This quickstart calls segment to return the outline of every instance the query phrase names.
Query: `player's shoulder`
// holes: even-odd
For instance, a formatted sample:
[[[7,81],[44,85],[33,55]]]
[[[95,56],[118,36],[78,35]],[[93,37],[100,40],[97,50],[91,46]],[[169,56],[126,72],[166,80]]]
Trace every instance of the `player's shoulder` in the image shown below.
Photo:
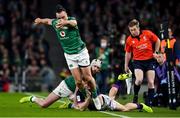
[[[57,23],[55,22],[59,19],[52,19],[51,24],[54,25]]]
[[[129,35],[126,40],[126,43],[131,41],[132,40],[132,36],[130,35]]]
[[[52,19],[52,22],[54,22],[58,20],[59,19],[56,18]]]
[[[142,30],[142,33],[145,34],[154,34],[151,30],[147,29],[146,30]]]
[[[70,75],[71,76],[69,76],[65,79],[70,79],[70,80],[74,79],[74,77]]]
[[[74,17],[69,16],[68,19],[69,20],[76,20],[76,18]]]

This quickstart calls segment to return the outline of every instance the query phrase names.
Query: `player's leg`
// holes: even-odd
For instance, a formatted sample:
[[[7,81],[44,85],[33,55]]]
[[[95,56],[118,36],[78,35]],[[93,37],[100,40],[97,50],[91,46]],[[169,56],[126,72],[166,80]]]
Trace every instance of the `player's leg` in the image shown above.
[[[48,95],[49,96],[44,99],[39,97],[33,96],[29,96],[21,98],[19,102],[22,103],[30,102],[35,103],[44,108],[48,107],[50,105],[59,99],[60,97],[52,92]]]
[[[109,102],[109,105],[111,106],[109,106],[111,110],[125,111],[123,112],[125,112],[137,109],[141,109],[147,112],[151,112],[150,113],[154,111],[151,109],[152,108],[142,103],[138,104],[139,103],[128,103],[125,105],[123,105],[114,100],[111,100],[109,96],[104,95],[104,99],[107,99],[105,100],[106,102],[110,100],[112,102]]]
[[[64,53],[67,63],[69,70],[70,68],[71,73],[75,80],[76,86],[81,92],[85,93],[84,85],[82,83],[82,77],[81,72],[80,72],[78,63],[79,59],[79,54],[75,54],[71,55],[65,53],[65,55]]]
[[[141,104],[135,103],[128,103],[124,105],[126,107],[127,111],[128,111],[136,109],[142,109],[143,106]]]
[[[33,98],[32,97],[32,102],[34,102],[44,108],[48,107],[49,106],[59,99],[63,97],[69,97],[74,93],[70,90],[69,89],[64,80],[53,90],[54,91],[50,93],[45,99]]]
[[[112,86],[109,92],[109,96],[111,99],[115,99],[116,95],[117,95],[118,89],[117,87]]]
[[[127,110],[125,106],[112,99],[108,96],[103,94],[100,94],[99,96],[102,103],[100,103],[104,106],[101,106],[112,110],[115,110],[118,111],[116,110],[121,111],[126,111]]]
[[[134,94],[133,103],[137,103],[138,101],[138,95],[142,81],[143,81],[143,71],[140,69],[135,69],[134,72],[135,76],[136,80],[135,78],[134,89]]]
[[[86,49],[80,53],[79,55],[79,59],[78,62],[79,60],[78,64],[81,70],[83,78],[86,79],[84,80],[88,82],[87,83],[91,90],[92,94],[92,96],[97,97],[96,84],[95,80],[92,75],[90,65],[89,55],[87,49]]]
[[[137,109],[141,110],[141,109],[147,112],[152,113],[153,112],[152,108],[148,106],[143,103],[126,103],[128,104],[124,105],[126,107],[126,111],[136,110]]]
[[[52,91],[54,92],[52,92],[44,99],[34,96],[32,96],[24,97],[20,99],[20,103],[31,102],[35,103],[44,108],[48,107],[49,106],[56,101],[62,97],[69,97],[74,94],[73,93],[73,92],[69,90],[69,89],[66,84],[64,80]]]
[[[86,49],[82,51],[79,55],[78,65],[80,66],[83,78],[84,78],[90,88],[90,92],[91,92],[93,98],[93,102],[94,102],[97,109],[100,110],[101,108],[100,100],[99,99],[97,93],[96,84],[95,80],[92,75],[91,72],[90,65],[90,61],[88,51],[87,49]]]
[[[155,81],[155,71],[154,70],[151,70],[147,71],[146,75],[147,73],[148,87],[148,99],[149,99],[148,103],[151,107],[152,105],[152,103],[155,92],[154,79]]]
[[[74,68],[70,70],[75,80],[76,84],[76,85],[80,91],[85,91],[84,88],[84,86],[82,82],[82,76],[80,71],[79,68]]]
[[[49,97],[44,98],[46,99],[39,98],[32,96],[34,97],[30,100],[33,102],[44,108],[45,108],[49,106],[60,98],[59,96],[52,92],[47,96]]]
[[[90,90],[92,95],[93,101],[97,109],[98,110],[102,109],[101,108],[100,100],[99,100],[96,87],[96,83],[95,80],[91,74],[91,72],[90,67],[84,67],[82,68],[81,68],[83,76],[87,82],[89,87],[90,87]]]
[[[109,92],[109,96],[111,99],[115,99],[116,96],[118,91],[121,86],[122,82],[119,80],[115,82],[112,86],[112,87]]]
[[[124,111],[128,111],[128,109],[123,105],[114,100],[111,102],[111,107],[113,107],[110,109],[115,110],[122,111],[126,112]],[[114,109],[112,109],[113,108],[114,106]]]

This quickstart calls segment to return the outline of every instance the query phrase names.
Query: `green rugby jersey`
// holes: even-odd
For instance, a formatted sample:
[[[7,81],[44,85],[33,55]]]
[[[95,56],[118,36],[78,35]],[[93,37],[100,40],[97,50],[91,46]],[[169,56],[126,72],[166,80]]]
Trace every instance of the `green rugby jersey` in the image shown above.
[[[71,90],[74,94],[76,87],[75,81],[73,77],[73,76],[70,76],[68,77],[64,80],[66,84],[70,91]]]
[[[85,44],[81,39],[79,32],[78,26],[73,27],[69,26],[65,26],[62,28],[58,28],[57,30],[56,25],[58,23],[58,19],[54,19],[52,22],[52,25],[56,32],[57,38],[58,36],[58,41],[59,41],[65,53],[70,54],[76,54],[80,52],[81,52],[81,50],[85,48]],[[75,18],[73,17],[68,17],[68,20],[75,20]]]
[[[76,89],[76,85],[75,80],[73,76],[70,76],[68,77],[64,80],[66,84],[69,89],[70,90],[74,93]],[[85,95],[86,94],[84,90],[83,95]],[[96,88],[97,90],[99,89],[97,88]]]

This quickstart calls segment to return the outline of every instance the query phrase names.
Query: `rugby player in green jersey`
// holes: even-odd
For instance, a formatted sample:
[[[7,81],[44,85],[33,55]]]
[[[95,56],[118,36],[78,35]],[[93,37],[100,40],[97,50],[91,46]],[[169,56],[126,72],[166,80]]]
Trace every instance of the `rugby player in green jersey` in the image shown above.
[[[76,86],[75,81],[73,77],[74,76],[70,76],[68,77],[64,80],[60,82],[60,83],[45,99],[39,98],[35,96],[29,96],[21,98],[19,102],[22,103],[30,102],[35,103],[44,108],[45,108],[49,106],[61,98],[67,97],[71,100],[73,100],[77,97],[75,96]],[[91,63],[91,70],[92,74],[95,74],[99,72],[101,67],[101,61],[97,59],[94,59]]]
[[[35,24],[42,24],[51,25],[54,29],[58,38],[58,40],[62,47],[64,51],[64,55],[68,66],[75,80],[76,84],[80,91],[85,92],[85,89],[83,83],[82,85],[82,80],[81,75],[86,79],[84,80],[88,81],[88,85],[89,85],[93,100],[97,109],[101,110],[101,106],[99,98],[98,99],[97,94],[96,83],[91,73],[90,68],[90,63],[88,51],[86,47],[84,42],[81,39],[78,28],[76,19],[73,17],[69,17],[67,13],[65,8],[62,7],[64,6],[58,5],[57,4],[56,11],[56,17],[55,19],[43,18],[36,18],[35,20]]]

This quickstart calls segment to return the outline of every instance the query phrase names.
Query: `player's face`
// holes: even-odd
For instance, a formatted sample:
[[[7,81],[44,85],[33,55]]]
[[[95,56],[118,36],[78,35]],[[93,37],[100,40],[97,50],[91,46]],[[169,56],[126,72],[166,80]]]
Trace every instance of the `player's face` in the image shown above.
[[[92,68],[92,73],[95,74],[100,72],[100,67],[99,67],[95,65],[93,65]]]
[[[136,26],[129,27],[129,30],[132,36],[139,36],[140,32],[140,28],[135,25]]]
[[[68,17],[66,12],[64,11],[60,11],[62,12],[58,12],[57,11],[56,16],[58,19],[62,19],[67,20]]]

